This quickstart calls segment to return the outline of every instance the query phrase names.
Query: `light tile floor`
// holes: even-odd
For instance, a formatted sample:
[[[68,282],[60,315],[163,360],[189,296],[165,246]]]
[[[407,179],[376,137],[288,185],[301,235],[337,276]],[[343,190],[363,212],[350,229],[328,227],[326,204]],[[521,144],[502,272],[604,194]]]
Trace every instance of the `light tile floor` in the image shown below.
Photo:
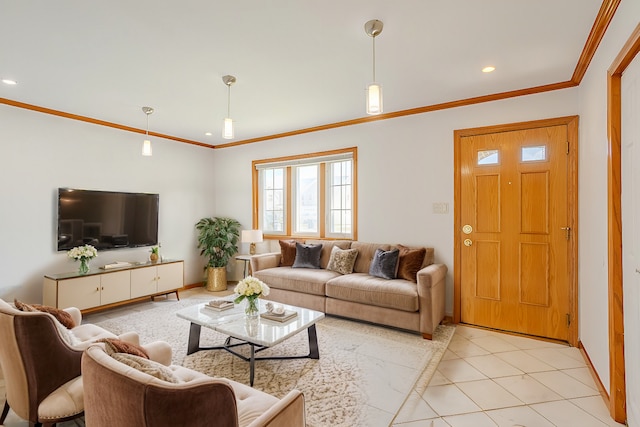
[[[437,370],[426,389],[413,391],[395,419],[393,427],[569,427],[576,426],[587,427],[624,426],[613,421],[579,350],[560,344],[458,325],[454,336]]]

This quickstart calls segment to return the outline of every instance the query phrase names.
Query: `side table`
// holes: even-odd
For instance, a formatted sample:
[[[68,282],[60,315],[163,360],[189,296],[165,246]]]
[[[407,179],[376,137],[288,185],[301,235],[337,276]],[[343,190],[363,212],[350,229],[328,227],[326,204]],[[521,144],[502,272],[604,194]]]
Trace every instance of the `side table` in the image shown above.
[[[241,255],[236,255],[235,258],[238,261],[242,261],[244,262],[243,269],[243,278],[246,278],[250,273],[250,261],[253,256],[254,255],[246,254],[239,254]]]

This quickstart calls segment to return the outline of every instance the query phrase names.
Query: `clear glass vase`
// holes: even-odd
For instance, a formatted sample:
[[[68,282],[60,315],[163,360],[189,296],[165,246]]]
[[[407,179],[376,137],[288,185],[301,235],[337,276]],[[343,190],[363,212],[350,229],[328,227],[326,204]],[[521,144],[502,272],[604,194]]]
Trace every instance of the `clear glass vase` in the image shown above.
[[[81,258],[80,261],[79,274],[86,274],[90,271],[89,264],[89,259],[83,258]]]
[[[259,316],[259,304],[257,296],[253,297],[245,297],[245,314],[247,318],[252,319],[257,319]]]

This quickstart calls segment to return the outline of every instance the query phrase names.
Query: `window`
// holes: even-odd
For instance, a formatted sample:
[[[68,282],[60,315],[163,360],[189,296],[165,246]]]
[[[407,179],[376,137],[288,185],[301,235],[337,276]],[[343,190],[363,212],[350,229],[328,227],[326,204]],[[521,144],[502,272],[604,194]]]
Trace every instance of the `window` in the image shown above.
[[[521,147],[521,158],[522,162],[542,161],[546,160],[546,146],[531,146]]]
[[[484,150],[478,151],[478,156],[477,165],[494,165],[499,164],[499,151],[494,149],[495,150]]]
[[[259,160],[253,162],[254,172],[254,204],[257,208],[253,222],[253,226],[262,230],[267,239],[270,235],[276,238],[285,236],[298,237],[337,238],[356,239],[355,200],[356,148],[345,149],[299,156],[273,159]]]

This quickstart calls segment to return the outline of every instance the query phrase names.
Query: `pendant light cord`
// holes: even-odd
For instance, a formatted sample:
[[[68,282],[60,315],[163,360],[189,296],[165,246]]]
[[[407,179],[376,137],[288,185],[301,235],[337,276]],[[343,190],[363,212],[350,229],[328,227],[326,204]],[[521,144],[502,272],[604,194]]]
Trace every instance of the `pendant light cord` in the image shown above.
[[[373,82],[376,82],[376,78],[375,63],[375,36],[372,37],[373,41],[372,46],[373,44],[373,56],[372,54],[373,62]]]
[[[227,84],[228,88],[228,108],[227,117],[230,118],[230,89],[231,85],[229,84]]]

